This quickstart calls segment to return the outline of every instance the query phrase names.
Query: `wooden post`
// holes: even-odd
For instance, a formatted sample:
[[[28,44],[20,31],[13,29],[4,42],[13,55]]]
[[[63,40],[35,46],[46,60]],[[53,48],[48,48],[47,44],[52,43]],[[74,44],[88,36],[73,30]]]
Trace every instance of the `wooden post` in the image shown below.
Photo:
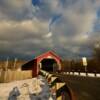
[[[16,59],[15,57],[14,66],[14,70],[16,67],[17,57]]]
[[[8,56],[5,66],[5,70],[7,71],[8,70],[8,66],[9,62],[8,61],[9,57]]]

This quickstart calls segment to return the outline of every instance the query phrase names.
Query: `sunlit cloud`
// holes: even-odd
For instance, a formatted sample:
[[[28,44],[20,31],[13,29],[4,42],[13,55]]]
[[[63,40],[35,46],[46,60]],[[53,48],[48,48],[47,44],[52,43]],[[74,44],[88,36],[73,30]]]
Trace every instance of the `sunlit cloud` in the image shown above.
[[[45,36],[42,37],[47,38],[53,37],[51,36],[53,35],[52,32],[47,33]]]

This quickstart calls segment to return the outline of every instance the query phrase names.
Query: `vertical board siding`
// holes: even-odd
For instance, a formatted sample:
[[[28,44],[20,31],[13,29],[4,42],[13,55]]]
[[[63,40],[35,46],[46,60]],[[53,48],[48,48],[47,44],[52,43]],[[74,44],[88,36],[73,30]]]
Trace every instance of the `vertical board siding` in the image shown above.
[[[13,71],[7,70],[9,71],[4,71],[0,72],[0,82],[10,82],[16,80],[20,80],[32,78],[32,71]]]

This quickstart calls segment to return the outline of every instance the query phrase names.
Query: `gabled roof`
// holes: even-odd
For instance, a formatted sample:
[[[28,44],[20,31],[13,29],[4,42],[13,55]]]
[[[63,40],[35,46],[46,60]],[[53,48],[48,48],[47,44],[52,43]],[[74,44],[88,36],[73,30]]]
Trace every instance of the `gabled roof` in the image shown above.
[[[49,50],[51,51],[48,51],[34,58],[36,59],[49,53],[54,56],[60,60],[62,59],[55,53],[56,52]]]
[[[42,56],[43,56],[49,53],[54,56],[60,60],[62,59],[57,55],[56,54],[55,52],[50,50],[51,51],[48,51],[44,53],[43,53],[40,55],[29,61],[22,65],[22,67],[29,66],[33,65],[35,60]]]

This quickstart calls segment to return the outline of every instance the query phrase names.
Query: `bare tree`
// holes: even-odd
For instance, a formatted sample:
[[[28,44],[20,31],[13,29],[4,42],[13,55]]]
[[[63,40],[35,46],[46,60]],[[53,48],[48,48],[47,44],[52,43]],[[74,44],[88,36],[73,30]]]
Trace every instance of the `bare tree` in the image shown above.
[[[97,43],[94,48],[94,57],[99,60],[100,60],[100,43]]]

